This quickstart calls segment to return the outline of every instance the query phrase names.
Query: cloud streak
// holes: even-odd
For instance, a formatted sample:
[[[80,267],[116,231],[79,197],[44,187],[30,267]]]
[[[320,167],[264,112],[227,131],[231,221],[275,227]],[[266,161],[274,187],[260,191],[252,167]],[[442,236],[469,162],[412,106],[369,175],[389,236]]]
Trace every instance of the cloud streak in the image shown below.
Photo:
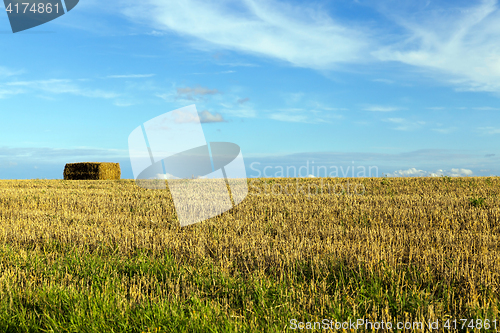
[[[15,71],[10,69],[6,67],[0,66],[0,77],[7,77],[19,75],[24,73],[24,71],[23,70]]]
[[[426,123],[423,121],[409,121],[403,118],[388,118],[383,121],[388,122],[398,125],[393,129],[400,131],[409,131],[417,129],[424,125]]]
[[[449,2],[437,8],[441,4],[433,4],[420,10],[401,10],[393,4],[384,8],[378,8],[406,31],[406,37],[400,36],[400,41],[380,48],[372,53],[377,58],[382,61],[396,61],[426,70],[429,76],[456,86],[458,90],[500,92],[500,48],[497,43],[500,38],[500,14],[496,0],[484,0],[465,7]]]
[[[200,113],[200,119],[201,123],[209,123],[226,122],[220,113],[217,113],[213,114],[206,110],[205,110]]]
[[[366,32],[339,23],[317,9],[305,5],[297,6],[276,1],[248,0],[242,2],[237,12],[228,2],[192,0],[176,1],[146,0],[139,3],[125,1],[129,4],[122,9],[122,13],[134,21],[141,22],[152,25],[156,32],[173,31],[182,35],[194,37],[198,42],[192,46],[204,48],[212,46],[251,53],[288,62],[295,66],[319,69],[329,69],[340,63],[347,63],[364,60],[370,42]]]
[[[178,123],[211,123],[226,122],[220,113],[212,114],[210,111],[204,110],[198,114],[198,117],[194,114],[176,111],[173,111],[175,115],[175,122]]]
[[[403,110],[403,108],[391,106],[384,106],[375,105],[371,106],[368,106],[363,108],[363,110],[367,111],[376,112],[391,112],[396,111]]]
[[[306,3],[294,4],[271,0],[246,0],[233,7],[231,2],[210,0],[194,0],[176,1],[146,0],[139,3],[128,0],[123,0],[122,13],[133,21],[151,26],[156,35],[161,36],[173,32],[190,38],[191,47],[211,51],[225,49],[275,59],[295,66],[320,70],[342,70],[346,64],[397,62],[421,69],[430,77],[456,87],[457,90],[500,92],[500,14],[496,0],[485,0],[465,4],[457,2],[401,2],[386,0],[374,3],[361,0],[355,1],[353,5],[373,9],[397,26],[392,28],[381,20],[368,23],[360,19],[347,22],[328,14],[321,6]],[[373,81],[393,84],[392,79],[378,78]]]
[[[110,92],[97,89],[90,89],[82,88],[72,82],[72,80],[64,79],[51,79],[49,80],[19,81],[11,82],[5,84],[6,86],[17,87],[23,87],[41,91],[43,92],[55,94],[70,94],[87,97],[93,98],[97,98],[110,99],[118,97],[119,95],[113,92]]]
[[[204,87],[199,86],[192,88],[194,87],[176,88],[177,98],[181,98],[186,99],[191,101],[195,101],[198,97],[202,96],[211,95],[215,95],[221,93],[216,89],[209,89]]]
[[[106,77],[108,78],[147,78],[155,76],[157,74],[134,74],[132,75],[112,75]]]
[[[469,169],[460,168],[453,168],[449,171],[440,169],[434,172],[425,171],[423,170],[419,170],[415,168],[411,168],[406,170],[398,170],[392,173],[387,174],[390,177],[438,177],[443,176],[458,177],[462,177],[473,176],[473,171]]]

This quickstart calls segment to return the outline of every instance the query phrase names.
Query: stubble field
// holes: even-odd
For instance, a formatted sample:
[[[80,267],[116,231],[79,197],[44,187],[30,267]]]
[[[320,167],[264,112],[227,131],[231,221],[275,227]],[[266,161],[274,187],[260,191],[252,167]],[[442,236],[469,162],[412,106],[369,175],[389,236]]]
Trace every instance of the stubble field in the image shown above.
[[[149,190],[137,187],[133,181],[0,180],[0,332],[262,332],[303,331],[299,327],[326,325],[363,320],[363,326],[357,326],[357,331],[368,330],[364,323],[392,323],[394,333],[398,322],[415,324],[438,320],[440,331],[447,331],[445,321],[461,330],[464,318],[468,320],[462,331],[474,320],[474,325],[489,323],[490,331],[500,326],[500,177],[436,178],[409,178],[249,179],[249,196],[235,208],[209,220],[180,228],[169,190]]]

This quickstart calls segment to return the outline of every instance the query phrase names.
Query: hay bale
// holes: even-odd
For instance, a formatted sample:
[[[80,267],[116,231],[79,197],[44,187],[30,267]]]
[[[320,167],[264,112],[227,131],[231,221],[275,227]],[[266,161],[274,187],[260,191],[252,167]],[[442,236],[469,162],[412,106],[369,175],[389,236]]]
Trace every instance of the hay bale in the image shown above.
[[[70,163],[66,164],[63,175],[65,180],[119,180],[121,175],[119,163],[97,162],[83,162],[81,163]]]

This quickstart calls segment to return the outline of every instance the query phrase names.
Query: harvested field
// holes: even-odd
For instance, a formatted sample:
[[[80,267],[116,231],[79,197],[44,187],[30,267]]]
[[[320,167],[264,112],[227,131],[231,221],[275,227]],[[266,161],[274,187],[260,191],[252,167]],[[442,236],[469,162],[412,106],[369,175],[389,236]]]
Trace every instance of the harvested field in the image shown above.
[[[456,327],[461,328],[461,319],[488,321],[492,332],[494,323],[499,329],[500,284],[500,177],[452,178],[409,178],[249,179],[249,196],[235,208],[207,221],[181,228],[168,190],[147,190],[136,186],[133,180],[102,181],[34,180],[0,180],[0,331],[19,332],[38,332],[44,330],[58,332],[274,332],[290,331],[294,323],[321,322],[325,319],[341,322],[362,320],[392,322],[394,332],[396,323],[439,321],[439,332],[448,319],[457,319]]]

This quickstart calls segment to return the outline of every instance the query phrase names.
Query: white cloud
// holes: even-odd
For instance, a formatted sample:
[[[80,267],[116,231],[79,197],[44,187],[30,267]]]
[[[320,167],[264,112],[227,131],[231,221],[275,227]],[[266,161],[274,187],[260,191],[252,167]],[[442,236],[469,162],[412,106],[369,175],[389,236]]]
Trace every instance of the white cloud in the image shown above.
[[[200,119],[201,123],[208,123],[221,122],[225,122],[225,121],[220,113],[217,113],[213,114],[208,111],[204,110],[206,111],[202,111],[200,115]]]
[[[131,75],[112,75],[106,77],[108,78],[147,78],[155,76],[157,74],[133,74]]]
[[[500,108],[498,108],[486,106],[487,107],[473,107],[474,110],[483,111],[493,111],[500,110]]]
[[[215,72],[209,73],[210,72],[205,73],[201,72],[202,73],[190,73],[190,75],[213,75],[226,74],[230,74],[235,73],[237,72],[232,70],[228,70],[226,71]]]
[[[282,96],[286,104],[291,105],[297,105],[297,103],[301,102],[305,95],[303,92],[299,92],[295,93],[283,93]]]
[[[278,111],[285,112],[289,112],[294,113],[301,112],[305,111],[305,109],[299,108],[282,108],[278,109]]]
[[[164,36],[165,34],[166,33],[159,32],[155,30],[152,31],[148,33],[146,33],[147,35],[160,36]]]
[[[126,107],[134,105],[134,104],[129,102],[115,101],[114,104],[115,106],[122,107]]]
[[[409,121],[405,119],[401,118],[387,118],[382,121],[389,122],[399,125],[393,129],[403,131],[409,131],[414,130],[419,128],[423,125],[425,125],[425,121]]]
[[[331,123],[330,120],[335,119],[337,120],[345,118],[342,115],[334,114],[330,112],[325,112],[325,107],[318,110],[314,108],[311,109],[307,108],[299,108],[280,108],[272,111],[268,113],[268,118],[280,121],[288,122],[316,124],[319,123]],[[344,109],[338,109],[330,108],[327,110],[346,110]]]
[[[154,179],[179,179],[179,178],[167,173],[165,174],[156,174],[156,178]]]
[[[444,134],[448,134],[453,132],[457,130],[457,127],[450,127],[448,128],[438,128],[432,129],[433,131]]]
[[[223,105],[225,114],[237,117],[244,118],[252,118],[256,117],[257,113],[252,107],[244,104],[237,106],[227,105]]]
[[[242,99],[237,95],[230,93],[232,92],[222,94],[219,90],[197,86],[195,87],[185,87],[181,88],[173,87],[173,89],[164,93],[157,93],[155,96],[162,99],[167,102],[172,103],[181,103],[180,106],[184,106],[186,101],[196,101],[199,108],[216,109],[226,116],[231,116],[245,118],[251,118],[255,117],[257,113],[253,108],[249,98]],[[207,122],[214,122],[214,120],[225,121],[224,117],[215,115],[206,117]]]
[[[216,89],[210,89],[198,86],[199,87],[192,88],[188,87],[184,88],[177,88],[177,93],[180,95],[186,94],[187,95],[213,95],[218,93],[220,92]]]
[[[4,85],[11,86],[19,86],[33,89],[42,91],[47,93],[60,94],[70,94],[94,98],[100,98],[109,99],[118,97],[119,95],[115,93],[111,92],[104,91],[97,89],[90,89],[82,88],[72,82],[72,80],[64,79],[52,79],[48,80],[22,81],[9,82]]]
[[[500,128],[490,127],[479,127],[478,130],[480,133],[485,134],[491,135],[500,134]]]
[[[302,115],[293,115],[282,113],[274,113],[268,116],[270,117],[268,118],[280,121],[291,122],[299,122],[303,123],[308,122],[308,118],[306,116]]]
[[[403,108],[391,106],[387,106],[371,105],[373,106],[368,106],[362,109],[366,111],[381,112],[391,112],[401,110],[403,110]]]
[[[327,107],[323,107],[319,106],[318,108],[326,111],[349,111],[349,109],[347,108],[337,108]]]
[[[153,179],[164,179],[168,180],[173,179],[181,179],[181,178],[174,176],[168,173],[164,174],[156,174],[155,178]],[[196,179],[207,179],[207,177],[205,176],[196,176],[195,180]]]
[[[17,70],[19,71],[12,70],[2,66],[0,66],[0,77],[7,77],[19,75],[24,73],[24,71],[22,70]]]
[[[379,82],[387,84],[393,84],[394,82],[393,80],[385,79],[374,79],[371,81],[378,82]]]
[[[389,118],[385,120],[391,122],[396,123],[402,123],[406,121],[402,118]]]
[[[247,96],[246,98],[242,98],[237,100],[238,105],[239,104],[242,104],[248,102],[250,100]]]
[[[472,176],[473,172],[468,169],[464,169],[452,168],[451,171],[448,171],[440,169],[435,172],[430,172],[422,170],[419,170],[415,168],[411,168],[406,170],[398,170],[393,173],[388,174],[389,177],[437,177],[444,176],[457,177],[461,177]]]
[[[472,176],[473,174],[472,170],[466,169],[456,169],[454,168],[447,172],[445,171],[444,171],[447,175],[453,177],[457,177]]]
[[[175,94],[169,93],[171,94],[167,93],[162,93],[164,94],[155,94],[155,96],[160,98],[168,102],[169,102],[173,100],[174,100],[175,96]]]
[[[500,48],[498,42],[500,38],[500,13],[498,9],[496,0],[484,0],[479,3],[473,1],[466,7],[458,7],[458,3],[447,2],[440,8],[430,8],[441,4],[435,3],[427,9],[419,11],[411,10],[404,12],[399,11],[393,6],[381,11],[407,30],[407,37],[402,41],[379,49],[371,54],[383,61],[396,61],[421,68],[426,69],[431,76],[457,86],[459,90],[500,92]]]
[[[119,11],[133,21],[147,26],[148,34],[158,36],[177,34],[190,41],[192,47],[213,52],[224,49],[277,59],[296,66],[321,70],[330,69],[345,69],[345,63],[385,62],[394,61],[419,68],[434,78],[456,86],[460,90],[500,92],[500,13],[496,0],[430,2],[414,1],[360,1],[352,2],[366,10],[367,4],[382,13],[389,20],[400,26],[390,30],[393,25],[382,19],[367,21],[360,18],[347,21],[344,15],[341,20],[328,14],[328,8],[321,2],[289,2],[277,0],[245,0],[240,2],[208,0],[185,0],[181,1],[147,0],[142,1],[120,0]],[[256,66],[251,64],[226,61],[215,63],[224,66]],[[381,77],[373,80],[389,84],[394,81]],[[90,1],[91,6],[103,6],[100,2]],[[108,11],[115,7],[105,5]],[[400,9],[408,4],[407,9]]]
[[[280,112],[273,112],[268,115],[269,118],[275,120],[289,122],[312,123],[316,123],[329,122],[318,117],[312,118],[308,116],[311,114],[316,114],[322,112],[317,110],[309,110],[301,108],[284,108],[276,110]],[[337,116],[329,114],[325,117],[330,118],[334,118]],[[342,116],[338,116],[338,118],[342,118]]]
[[[220,113],[213,114],[206,110],[202,111],[200,114],[196,115],[192,113],[187,113],[176,110],[172,111],[175,115],[175,123],[206,123],[221,122],[225,122],[225,121]]]
[[[422,170],[418,170],[415,168],[411,168],[407,170],[398,170],[391,174],[388,174],[389,177],[420,177],[428,175],[428,173],[427,172]]]
[[[319,69],[328,69],[339,63],[359,61],[365,59],[370,42],[366,32],[336,22],[324,13],[321,8],[314,9],[309,5],[303,4],[299,6],[276,1],[246,0],[239,4],[237,12],[227,1],[191,0],[176,1],[146,0],[139,2],[126,1],[129,6],[123,6],[122,13],[132,20],[149,24],[158,32],[173,31],[182,35],[194,37],[197,41],[191,45],[200,49],[216,47],[262,55],[288,62],[296,66]]]
[[[181,123],[199,123],[200,121],[199,116],[189,112],[184,112],[177,110],[171,112],[175,115],[175,122],[180,124]]]
[[[197,87],[191,87],[177,88],[176,90],[177,94],[177,98],[182,98],[188,100],[193,101],[197,100],[198,96],[213,95],[219,94],[220,92],[216,89],[211,89],[199,86],[195,86]]]
[[[11,95],[15,95],[24,93],[25,91],[22,89],[0,89],[0,99],[1,99],[5,98]]]

